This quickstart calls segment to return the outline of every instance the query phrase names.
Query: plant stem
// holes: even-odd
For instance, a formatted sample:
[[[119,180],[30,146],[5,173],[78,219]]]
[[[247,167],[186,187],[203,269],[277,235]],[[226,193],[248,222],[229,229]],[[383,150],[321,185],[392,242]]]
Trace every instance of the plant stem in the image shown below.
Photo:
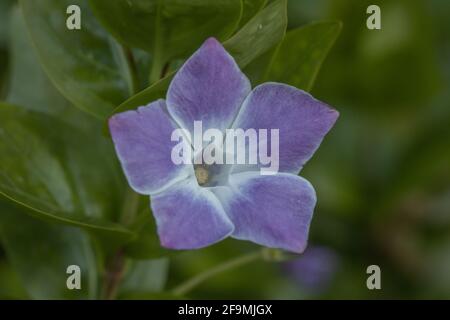
[[[127,47],[122,45],[123,46],[121,46],[124,57],[125,57],[128,70],[130,94],[132,95],[136,94],[139,90],[139,82],[136,62],[133,53],[130,48]]]
[[[125,258],[123,248],[119,248],[112,257],[108,260],[105,269],[104,282],[102,293],[102,299],[109,300],[115,299],[124,273],[126,259]],[[139,195],[130,188],[128,188],[124,200],[124,204],[119,220],[121,224],[126,226],[131,224],[133,222],[139,207]]]
[[[159,80],[161,76],[161,71],[163,68],[164,61],[163,60],[161,44],[162,39],[161,30],[161,10],[162,5],[161,0],[158,0],[156,4],[156,12],[155,27],[154,42],[154,46],[152,54],[152,64],[150,72],[149,79],[150,85]]]
[[[120,224],[127,226],[133,223],[134,219],[139,208],[139,202],[140,196],[135,191],[130,188],[129,187],[125,196],[124,203],[124,204],[121,215],[119,220]]]
[[[123,250],[119,249],[111,259],[107,266],[105,271],[104,284],[102,292],[102,299],[107,300],[112,300],[116,298],[120,283],[122,279],[124,271],[125,261]]]
[[[257,260],[263,258],[263,253],[260,249],[258,251],[243,255],[228,261],[224,263],[210,269],[193,277],[182,283],[176,287],[172,290],[173,294],[181,296],[184,295],[205,281],[214,276],[226,271],[242,266]]]
[[[149,81],[150,85],[151,85],[160,79],[161,72],[162,68],[161,58],[159,53],[156,49],[153,56],[152,66],[150,72]]]
[[[110,259],[107,260],[103,282],[103,287],[101,295],[102,299],[111,300],[116,298],[124,272],[126,263],[126,259],[124,253],[123,248],[119,248]],[[139,207],[139,195],[130,188],[128,186],[126,192],[124,199],[124,204],[118,219],[121,224],[127,226],[133,222]],[[129,76],[131,81],[130,86],[130,95],[133,95],[137,93],[139,89],[139,82],[137,72],[137,68],[133,53],[128,47],[122,46],[123,54],[125,55],[128,68]]]

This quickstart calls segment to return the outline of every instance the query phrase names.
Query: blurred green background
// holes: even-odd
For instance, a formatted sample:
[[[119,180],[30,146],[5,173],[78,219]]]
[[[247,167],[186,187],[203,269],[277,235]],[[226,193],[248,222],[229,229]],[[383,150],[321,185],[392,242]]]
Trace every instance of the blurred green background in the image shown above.
[[[333,255],[333,262],[323,260],[325,265],[332,264],[326,282],[321,290],[313,290],[293,277],[280,263],[258,261],[211,278],[190,293],[189,298],[277,298],[290,299],[313,298],[387,299],[450,298],[450,2],[445,0],[396,0],[376,1],[354,0],[290,0],[288,6],[289,29],[319,20],[330,19],[343,21],[342,32],[321,68],[312,91],[315,97],[335,107],[340,113],[340,118],[315,155],[301,173],[316,187],[318,202],[311,227],[310,247],[326,247]],[[205,249],[172,255],[169,261],[158,261],[159,265],[169,263],[169,269],[153,277],[158,284],[170,288],[186,279],[238,255],[257,249],[256,245],[230,239]],[[14,1],[0,0],[0,96],[6,98],[12,77],[10,72],[13,59],[9,38],[8,20],[13,12]],[[0,298],[29,298],[24,281],[34,281],[20,277],[0,246]],[[366,7],[377,3],[381,8],[382,30],[366,29]],[[380,265],[382,290],[368,290],[366,286],[366,268],[373,264]],[[40,267],[50,278],[60,271]],[[43,237],[42,233],[37,232],[32,236]],[[65,279],[64,269],[58,277]]]

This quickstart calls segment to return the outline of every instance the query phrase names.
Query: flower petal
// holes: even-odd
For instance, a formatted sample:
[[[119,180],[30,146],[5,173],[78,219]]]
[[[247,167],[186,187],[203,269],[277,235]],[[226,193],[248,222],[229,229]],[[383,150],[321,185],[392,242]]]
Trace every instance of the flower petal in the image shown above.
[[[302,167],[312,156],[326,134],[334,124],[339,114],[336,110],[317,100],[307,93],[294,87],[278,83],[266,83],[256,87],[246,99],[232,128],[251,129],[268,129],[268,150],[271,151],[270,129],[279,129],[279,171],[284,172],[298,174]],[[254,170],[262,166],[236,166],[233,172],[238,172]]]
[[[253,172],[243,173],[230,175],[230,187],[221,187],[212,189],[221,202],[225,210],[235,227],[232,237],[244,240],[249,240],[265,246],[283,249],[294,252],[301,253],[306,247],[310,223],[316,201],[315,192],[310,183],[301,177],[292,174],[280,173],[276,175],[268,176]]]
[[[194,177],[193,179],[187,179],[163,192],[163,193],[152,196],[151,201],[151,207],[157,223],[158,232],[162,246],[174,249],[194,249],[204,247],[219,241],[230,235],[233,231],[234,227],[227,215],[225,213],[219,201],[212,192],[205,188],[200,187]]]
[[[216,39],[210,37],[185,63],[176,74],[168,89],[167,98],[168,109],[173,118],[184,128],[192,133],[194,121],[202,121],[204,132],[211,127],[222,131],[230,126],[245,98],[251,90],[251,85],[246,76],[242,73],[234,60]]]
[[[171,158],[171,153],[172,149],[178,142],[171,141],[171,135],[173,130],[177,128],[176,124],[172,121],[167,113],[164,100],[158,100],[144,107],[140,107],[135,111],[127,111],[122,113],[116,114],[110,118],[109,123],[110,130],[116,150],[126,176],[131,187],[136,191],[143,194],[151,194],[160,191],[170,185],[185,178],[193,172],[192,165],[175,165]]]

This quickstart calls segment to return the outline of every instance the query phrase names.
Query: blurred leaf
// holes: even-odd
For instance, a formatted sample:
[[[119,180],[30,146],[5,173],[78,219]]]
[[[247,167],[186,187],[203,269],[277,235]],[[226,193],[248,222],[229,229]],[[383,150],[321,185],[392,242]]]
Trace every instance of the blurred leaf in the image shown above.
[[[96,22],[87,5],[87,0],[43,0],[39,1],[27,0],[20,0],[27,26],[45,70],[55,85],[68,100],[81,109],[101,119],[105,119],[116,106],[126,99],[128,90],[126,81],[119,71],[120,69],[114,53],[116,46],[112,45],[111,39]],[[82,30],[68,30],[66,26],[66,8],[72,4],[80,6],[82,13]]]
[[[50,82],[40,66],[26,31],[25,24],[22,14],[20,10],[14,10],[11,19],[11,52],[12,60],[10,86],[8,97],[8,101],[22,106],[29,110],[38,112],[56,117],[59,121],[66,122],[72,126],[76,127],[88,134],[94,133],[101,134],[98,130],[100,124],[96,120],[89,116],[83,114],[79,109],[73,108],[71,104],[58,92]],[[115,156],[110,152],[110,157]],[[108,142],[102,141],[103,145]]]
[[[428,12],[427,1],[405,0],[387,1],[383,6],[383,28],[377,32],[372,32],[366,28],[362,28],[357,47],[358,53],[358,60],[353,62],[355,66],[356,76],[360,80],[359,84],[364,104],[380,110],[393,109],[409,113],[417,106],[421,106],[436,93],[439,86],[439,79],[441,72],[436,62],[437,55],[434,48],[435,32],[430,28],[433,22]]]
[[[330,101],[342,101],[347,108],[354,108],[355,112],[390,117],[395,114],[403,116],[410,116],[433,98],[439,88],[446,87],[441,78],[442,71],[448,69],[448,55],[444,50],[447,42],[436,38],[437,34],[447,29],[434,26],[439,17],[430,14],[431,7],[445,15],[444,9],[423,0],[399,0],[395,1],[381,0],[377,2],[382,10],[382,28],[378,30],[369,30],[365,23],[366,16],[354,12],[364,12],[373,1],[369,0],[354,1],[337,0],[329,2],[328,18],[343,20],[345,28],[326,64],[327,75],[320,76],[315,86],[315,91]],[[439,53],[444,54],[442,57],[446,64],[438,65]],[[448,26],[448,16],[443,23]]]
[[[50,119],[54,119],[57,123],[53,130],[60,129],[67,134],[75,126],[77,130],[65,137],[61,137],[62,141],[71,140],[73,145],[77,138],[78,133],[82,139],[90,142],[91,146],[84,146],[80,147],[81,143],[76,143],[76,149],[75,154],[70,161],[76,161],[84,158],[76,167],[87,163],[93,170],[92,165],[96,161],[100,162],[100,159],[89,159],[89,155],[80,151],[98,148],[94,145],[98,143],[105,153],[100,154],[103,158],[108,153],[109,169],[104,170],[105,184],[109,185],[111,181],[117,181],[111,185],[111,192],[117,194],[118,200],[110,200],[107,193],[101,191],[104,187],[101,183],[100,175],[96,174],[87,179],[87,183],[99,180],[86,188],[80,180],[82,175],[78,173],[82,168],[76,169],[72,163],[67,169],[73,168],[74,184],[71,188],[78,189],[72,191],[78,193],[79,200],[74,200],[80,208],[76,209],[78,215],[95,216],[99,217],[104,215],[107,219],[114,220],[113,205],[119,205],[122,191],[121,183],[121,177],[117,177],[118,166],[114,163],[114,155],[110,142],[101,137],[100,123],[93,118],[72,107],[52,85],[38,63],[37,59],[26,32],[23,17],[19,10],[14,10],[12,15],[11,38],[12,69],[8,101],[19,104],[25,107],[34,115],[34,120],[40,125],[48,124],[54,126]],[[25,202],[23,203],[36,209],[43,210],[48,213],[42,205],[38,206]],[[81,218],[69,223],[82,223],[85,219]],[[32,193],[36,191],[27,189],[27,192]],[[29,179],[29,176],[25,176],[21,179]],[[60,132],[54,132],[55,137]],[[34,112],[40,112],[41,116]],[[46,115],[52,116],[46,119]],[[62,163],[62,167],[68,163]],[[66,127],[63,122],[70,126]],[[46,131],[39,129],[42,133]],[[65,178],[72,180],[69,176]],[[104,203],[97,203],[99,200]]]
[[[30,39],[28,35],[22,13],[17,6],[11,13],[10,40],[10,52],[11,60],[9,86],[7,101],[13,104],[22,106],[29,110],[39,112],[57,117],[59,120],[80,128],[87,128],[95,122],[85,117],[81,120],[80,110],[74,108],[57,90],[50,81],[40,65]]]
[[[97,277],[95,257],[87,237],[81,230],[47,223],[28,216],[20,212],[14,207],[0,203],[0,238],[5,249],[10,262],[19,276],[30,297],[36,299],[80,299],[95,298],[97,289]],[[68,275],[66,272],[69,265],[78,265],[81,270],[81,290],[69,290],[66,285]]]
[[[115,235],[116,241],[128,239],[132,234],[121,226],[112,221],[117,221],[118,208],[120,208],[125,184],[119,170],[110,141],[102,137],[100,122],[95,130],[87,133],[62,123],[51,117],[25,110],[12,105],[0,104],[0,194],[33,210],[36,215],[61,222]],[[79,121],[87,121],[80,116]]]
[[[2,0],[0,3],[0,47],[2,47],[6,46],[8,38],[9,32],[9,23],[10,9],[12,8],[14,1],[12,0]]]
[[[0,3],[0,99],[2,99],[5,95],[7,84],[6,80],[8,71],[8,66],[9,58],[7,53],[7,49],[9,30],[9,23],[10,11],[13,4],[13,0],[2,0]]]
[[[286,12],[287,0],[277,0],[262,10],[245,25],[231,38],[224,43],[224,46],[227,50],[235,59],[239,66],[243,68],[254,59],[282,40],[285,33],[287,22],[287,16]]]
[[[316,219],[329,220],[337,216],[341,218],[363,214],[359,208],[365,205],[364,193],[365,183],[362,179],[362,172],[366,162],[362,159],[361,145],[367,146],[367,137],[375,134],[371,124],[357,116],[344,110],[339,110],[341,114],[337,122],[322,142],[320,147],[316,152],[313,157],[301,171],[301,176],[311,182],[314,187],[318,198]],[[312,231],[316,230],[327,237],[339,238],[335,243],[351,238],[346,229],[348,227],[344,221],[316,224]],[[337,236],[339,227],[344,227],[342,236]],[[329,227],[333,228],[331,233]]]
[[[255,15],[265,6],[268,1],[269,0],[243,0],[243,10],[241,19],[239,25],[239,29],[243,26]]]
[[[450,277],[448,277],[448,271],[450,268],[450,239],[447,232],[447,237],[438,243],[425,253],[426,254],[424,258],[427,262],[425,266],[424,279],[420,279],[427,285],[432,287],[442,297],[448,297],[450,294]],[[430,294],[429,292],[425,296],[424,294],[423,299],[430,299]]]
[[[121,284],[119,296],[124,295],[142,293],[146,294],[160,292],[164,287],[166,283],[169,263],[168,259],[157,259],[153,260],[131,261],[127,271]]]
[[[398,156],[391,164],[391,168],[389,174],[390,183],[383,194],[385,203],[382,205],[390,205],[394,201],[408,194],[415,190],[428,189],[433,185],[436,187],[443,186],[448,188],[450,179],[450,150],[449,146],[450,132],[450,121],[449,94],[445,93],[438,98],[435,103],[418,115],[419,120],[413,131],[409,136],[408,142],[404,144],[401,148],[399,146]]]
[[[136,219],[132,229],[138,234],[137,238],[125,246],[125,251],[126,255],[134,259],[152,259],[167,256],[180,251],[169,250],[161,247],[159,238],[157,232],[155,221],[148,206],[147,209],[142,212]]]
[[[310,91],[323,61],[325,58],[340,32],[342,25],[340,22],[318,22],[296,29],[289,31],[278,48],[274,51],[274,55],[267,67],[267,71],[262,82],[267,81],[283,82],[307,91]]]
[[[7,263],[3,260],[0,260],[0,300],[11,299],[27,299],[28,295],[25,290],[16,271],[12,267],[11,265]],[[0,232],[0,244],[1,242],[1,230]]]
[[[132,47],[142,48],[152,53],[155,61],[162,65],[173,58],[182,57],[191,53],[207,38],[212,36],[223,40],[236,29],[241,15],[242,6],[240,0],[204,0],[190,1],[168,0],[164,1],[158,0],[132,0],[124,1],[90,0],[90,4],[96,15],[105,27],[122,43]]]

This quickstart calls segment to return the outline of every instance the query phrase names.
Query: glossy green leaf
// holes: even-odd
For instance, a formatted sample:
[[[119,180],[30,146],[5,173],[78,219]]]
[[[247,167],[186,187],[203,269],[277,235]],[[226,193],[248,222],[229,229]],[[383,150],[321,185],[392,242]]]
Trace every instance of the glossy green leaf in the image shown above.
[[[123,228],[114,224],[117,214],[117,208],[120,204],[125,183],[122,177],[110,142],[101,136],[101,123],[77,109],[72,107],[70,103],[60,95],[47,78],[39,64],[27,35],[21,13],[16,10],[12,15],[11,38],[12,71],[8,100],[24,106],[28,111],[9,105],[1,105],[0,113],[5,115],[0,120],[3,129],[2,133],[6,138],[0,142],[1,153],[0,168],[4,172],[0,177],[0,193],[35,210],[40,215],[58,220],[62,222],[84,226],[97,230],[110,230],[128,234]],[[27,157],[19,148],[24,148],[30,152],[35,149],[34,157]],[[13,146],[15,136],[24,141]],[[35,177],[40,170],[42,176],[37,181]],[[27,147],[27,142],[37,140],[33,145]],[[65,204],[64,199],[69,199],[71,203]],[[52,167],[52,162],[57,162],[58,166]],[[8,153],[12,146],[14,153]],[[10,159],[15,153],[17,158]],[[55,190],[53,195],[49,190]],[[107,184],[109,190],[104,189]],[[33,164],[38,166],[32,169]]]
[[[287,22],[287,0],[277,0],[262,10],[245,25],[231,38],[224,43],[224,46],[227,50],[235,59],[238,64],[242,68],[249,64],[252,60],[259,56],[276,44],[281,41],[285,33]]]
[[[133,294],[142,293],[146,294],[160,292],[165,287],[167,279],[169,263],[168,259],[156,259],[152,260],[131,261],[130,262],[120,288],[119,296]]]
[[[21,0],[20,2],[30,34],[45,70],[54,84],[66,98],[76,106],[87,112],[92,114],[101,119],[105,119],[115,107],[125,100],[129,92],[128,85],[126,79],[120,71],[119,62],[114,51],[118,49],[113,43],[111,38],[99,25],[91,13],[86,0]],[[78,5],[81,9],[82,15],[81,19],[82,26],[81,30],[69,30],[66,26],[66,9],[70,4]]]
[[[92,299],[96,297],[97,291],[97,271],[95,255],[90,246],[88,237],[79,229],[51,224],[31,217],[22,213],[16,208],[8,204],[0,203],[0,240],[6,251],[9,263],[13,266],[29,296],[34,299]],[[78,265],[81,270],[81,290],[69,290],[66,283],[69,276],[66,269],[71,265]]]
[[[342,26],[340,22],[319,22],[289,31],[286,35],[279,47],[274,50],[274,55],[271,59],[268,65],[268,71],[264,77],[264,81],[273,81],[286,83],[307,91],[310,91],[320,68],[325,58],[340,32]]]
[[[241,0],[200,0],[192,1],[170,0],[132,0],[124,1],[90,0],[90,4],[96,15],[103,24],[120,42],[129,46],[141,48],[151,52],[156,62],[162,64],[173,58],[186,56],[191,53],[207,38],[211,36],[223,40],[235,30],[241,17]]]
[[[115,223],[122,200],[125,183],[120,171],[109,140],[102,137],[100,122],[95,131],[85,132],[60,122],[55,118],[30,111],[11,105],[0,104],[0,194],[31,209],[33,213],[41,217],[98,231],[115,234],[117,238],[128,239],[132,234],[121,226]],[[80,121],[91,120],[80,117]]]

